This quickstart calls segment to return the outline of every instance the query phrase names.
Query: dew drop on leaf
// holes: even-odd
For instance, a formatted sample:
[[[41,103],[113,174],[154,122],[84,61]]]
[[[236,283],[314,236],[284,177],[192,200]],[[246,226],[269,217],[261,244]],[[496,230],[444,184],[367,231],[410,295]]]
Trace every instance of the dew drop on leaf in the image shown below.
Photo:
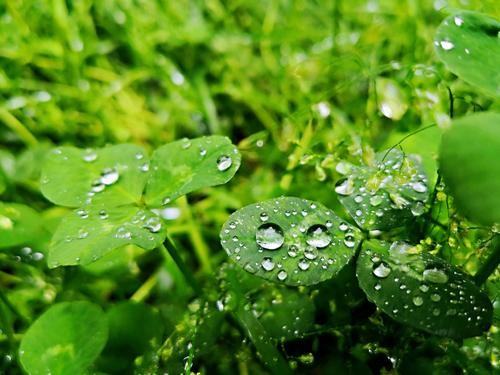
[[[454,44],[450,41],[446,40],[443,40],[439,42],[439,43],[441,47],[442,48],[447,51],[452,50],[454,48]]]
[[[351,195],[354,191],[354,187],[352,181],[349,179],[343,179],[336,184],[335,188],[335,192],[340,195],[347,196]]]
[[[274,269],[275,265],[272,259],[268,257],[266,257],[262,260],[261,264],[262,268],[266,271],[271,271]]]
[[[256,241],[259,246],[267,250],[277,250],[283,245],[284,241],[284,237],[282,229],[278,225],[271,223],[261,224],[257,230],[256,235]]]
[[[288,276],[286,271],[284,270],[282,270],[278,272],[277,276],[278,280],[283,281],[288,277],[286,276]]]
[[[429,268],[423,271],[423,279],[426,281],[433,283],[443,284],[447,282],[448,281],[448,277],[445,272],[440,269],[433,267],[435,268]]]
[[[310,263],[305,259],[301,259],[298,264],[299,269],[303,270],[304,271],[310,268]]]
[[[422,306],[423,304],[423,298],[421,296],[418,296],[414,297],[412,301],[415,306]]]
[[[327,247],[331,242],[331,238],[330,234],[325,226],[320,224],[315,224],[310,227],[307,231],[307,236],[306,240],[307,244],[316,248],[321,249]]]
[[[118,181],[119,177],[119,174],[117,170],[113,168],[106,168],[102,173],[101,175],[100,182],[105,185],[111,185]]]
[[[232,163],[232,158],[226,155],[221,155],[217,160],[217,169],[222,172],[227,170],[231,167]]]
[[[391,272],[391,269],[388,265],[383,262],[379,263],[381,264],[375,265],[374,264],[373,273],[374,275],[379,278],[384,278],[388,277]]]

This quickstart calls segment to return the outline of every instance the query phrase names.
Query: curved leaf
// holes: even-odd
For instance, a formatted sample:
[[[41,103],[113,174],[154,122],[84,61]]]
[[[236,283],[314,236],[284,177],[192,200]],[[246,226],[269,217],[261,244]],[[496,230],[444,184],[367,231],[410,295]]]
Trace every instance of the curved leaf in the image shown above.
[[[335,189],[342,204],[361,228],[369,230],[386,230],[401,226],[425,212],[429,193],[427,183],[427,178],[423,169],[420,159],[417,155],[407,155],[398,149],[390,149],[390,150],[377,153],[372,165],[359,167],[342,162],[337,166],[337,171],[348,176],[337,182]]]
[[[476,12],[462,11],[445,19],[438,28],[435,40],[435,48],[440,59],[446,64],[447,68],[467,82],[482,89],[490,94],[498,97],[500,93],[500,72],[498,68],[500,64],[500,42],[498,36],[500,29],[500,21]]]
[[[84,301],[78,302],[66,302],[53,305],[35,321],[24,335],[19,349],[20,361],[25,371],[32,375],[50,375],[83,374],[99,355],[106,342],[108,332],[105,315],[97,305]]]
[[[378,308],[396,320],[433,334],[458,338],[480,335],[491,324],[492,306],[486,294],[480,291],[470,277],[441,259],[428,253],[415,253],[414,248],[404,242],[396,242],[391,245],[380,241],[365,242],[357,262],[357,276],[361,287]]]
[[[37,241],[42,233],[42,221],[40,216],[36,211],[29,207],[21,204],[0,202],[0,248],[5,248],[25,244],[29,244],[33,241]]]
[[[443,136],[439,154],[440,169],[444,179],[451,193],[455,199],[455,203],[462,213],[473,221],[487,225],[491,225],[495,223],[500,223],[500,165],[499,161],[500,149],[500,114],[486,112],[465,117],[453,121],[452,126]]]
[[[360,237],[360,231],[338,218],[335,213],[318,203],[294,197],[282,197],[247,206],[233,213],[224,225],[221,232],[221,242],[228,255],[247,271],[266,279],[291,285],[312,285],[333,277],[353,256]]]
[[[124,144],[93,150],[87,150],[70,147],[58,147],[47,154],[42,170],[41,185],[41,192],[47,199],[59,205],[71,207],[79,207],[85,204],[100,204],[104,203],[108,206],[116,206],[140,201],[146,181],[149,169],[148,161],[144,151],[140,146]]]
[[[145,192],[146,205],[158,207],[169,203],[180,196],[201,188],[223,184],[232,178],[240,166],[241,156],[236,148],[227,137],[219,136],[207,136],[194,139],[184,139],[167,144],[154,151],[151,160],[151,173],[148,180]]]
[[[149,210],[131,206],[112,207],[96,206],[78,209],[72,212],[65,217],[57,229],[52,239],[48,260],[49,267],[56,267],[60,265],[85,265],[95,261],[116,248],[129,244],[133,244],[148,250],[153,249],[163,242],[166,236],[166,229],[160,218]]]

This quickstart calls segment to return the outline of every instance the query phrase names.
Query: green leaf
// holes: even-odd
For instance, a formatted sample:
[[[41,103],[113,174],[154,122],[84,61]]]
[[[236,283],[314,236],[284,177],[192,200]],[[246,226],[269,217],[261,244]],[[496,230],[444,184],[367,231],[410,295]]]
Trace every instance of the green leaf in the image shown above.
[[[416,253],[416,248],[402,242],[395,242],[391,245],[380,241],[365,242],[357,262],[357,274],[360,285],[370,300],[374,302],[379,309],[398,321],[433,334],[458,338],[480,335],[490,325],[492,317],[492,306],[486,294],[479,290],[470,277],[441,259],[428,253]]]
[[[446,64],[447,68],[467,82],[494,96],[500,96],[500,72],[498,68],[500,64],[500,44],[498,36],[500,29],[500,21],[476,12],[462,11],[445,19],[438,28],[435,39],[435,48],[440,59]]]
[[[500,114],[487,112],[464,117],[453,121],[451,129],[444,133],[441,144],[439,157],[441,173],[451,193],[455,199],[454,202],[461,212],[470,219],[478,223],[489,225],[500,222],[500,169],[499,157],[500,145]]]
[[[331,211],[321,204],[303,199],[291,197],[282,197],[247,206],[233,213],[221,229],[221,242],[228,255],[248,272],[272,281],[279,282],[289,285],[311,285],[332,278],[353,256],[360,237],[360,231],[340,219]]]
[[[398,149],[388,149],[390,150],[377,153],[374,161],[368,166],[356,166],[342,162],[337,165],[337,171],[347,176],[337,182],[335,189],[341,203],[360,227],[367,230],[387,230],[401,226],[421,215],[425,212],[429,194],[427,178],[418,155],[407,155]]]
[[[133,244],[148,250],[153,249],[163,242],[166,236],[166,229],[161,219],[151,211],[133,206],[124,206],[118,207],[93,206],[86,208],[80,208],[67,215],[61,222],[52,239],[48,260],[49,267],[56,267],[60,265],[85,265],[95,261],[116,248],[129,244]]]
[[[133,367],[133,363],[135,358],[147,352],[152,347],[152,343],[160,344],[164,329],[161,319],[157,311],[142,303],[137,303],[126,301],[113,306],[106,312],[109,328],[109,336],[108,341],[102,355],[102,364],[100,368],[107,372],[114,373],[126,371]],[[141,321],[141,325],[136,323]]]
[[[148,206],[161,206],[167,204],[180,196],[201,188],[223,184],[232,178],[240,166],[241,156],[236,148],[227,137],[219,136],[208,136],[194,139],[185,139],[170,143],[159,148],[153,153],[151,161],[151,173],[148,180],[145,192],[145,199]]]
[[[90,149],[85,150],[72,147],[61,147],[53,150],[47,154],[42,170],[41,185],[41,192],[47,199],[59,205],[71,207],[79,207],[85,204],[98,204],[105,203],[108,207],[127,204],[140,201],[148,174],[149,164],[143,149],[136,145],[122,144],[94,150]]]
[[[5,248],[25,244],[29,244],[33,242],[37,242],[43,232],[41,216],[36,211],[29,207],[21,204],[0,202],[0,248]]]
[[[53,305],[34,322],[23,336],[19,349],[20,361],[25,371],[32,375],[41,374],[64,375],[69,374],[76,375],[85,373],[87,368],[91,365],[98,356],[106,343],[108,331],[105,315],[97,305],[84,301],[77,302],[66,302]]]

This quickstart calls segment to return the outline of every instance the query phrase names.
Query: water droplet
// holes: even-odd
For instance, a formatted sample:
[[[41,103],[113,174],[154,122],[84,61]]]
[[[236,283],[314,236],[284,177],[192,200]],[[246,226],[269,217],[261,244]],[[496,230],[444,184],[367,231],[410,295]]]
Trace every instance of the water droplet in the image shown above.
[[[432,312],[434,316],[439,316],[440,314],[440,310],[436,308],[432,310]]]
[[[78,209],[76,212],[79,217],[83,219],[89,218],[87,217],[89,216],[87,211],[83,209]]]
[[[417,296],[413,298],[413,304],[416,306],[421,306],[423,303],[423,298],[421,296]]]
[[[441,41],[439,43],[442,49],[443,48],[445,50],[451,50],[454,48],[454,44],[451,41],[445,40]]]
[[[374,275],[379,278],[386,278],[391,273],[391,269],[388,265],[383,262],[379,263],[381,264],[375,265],[374,264],[373,273]]]
[[[149,163],[144,163],[144,164],[140,166],[140,170],[143,172],[148,172],[149,170]]]
[[[331,238],[330,234],[325,226],[320,224],[315,224],[310,227],[307,231],[307,236],[306,240],[307,244],[316,248],[321,249],[327,247],[331,242]]]
[[[352,180],[348,179],[343,179],[338,182],[335,187],[335,192],[340,195],[347,196],[351,195],[354,191],[354,188]]]
[[[423,271],[423,279],[426,281],[434,283],[443,284],[447,282],[448,281],[448,277],[444,271],[435,267],[431,268],[429,268]]]
[[[135,158],[138,160],[140,160],[144,158],[144,154],[143,154],[139,152],[135,154]]]
[[[361,203],[363,201],[363,197],[360,195],[358,195],[354,197],[354,201],[357,203]]]
[[[310,265],[310,263],[305,259],[303,259],[299,261],[298,266],[301,270],[305,271],[305,270],[309,269]]]
[[[346,234],[344,238],[344,242],[345,246],[350,248],[354,247],[356,242],[355,243],[355,238],[352,234],[348,233],[349,234]]]
[[[411,211],[414,216],[418,216],[422,215],[425,211],[425,206],[423,203],[423,202],[418,201],[411,207]]]
[[[284,237],[282,229],[278,225],[271,223],[262,224],[257,230],[256,235],[256,241],[259,246],[265,249],[270,250],[276,250],[280,248],[284,242]]]
[[[144,225],[144,228],[148,230],[152,233],[157,233],[161,230],[162,226],[161,220],[157,217],[149,217],[151,218],[147,219]]]
[[[92,150],[87,150],[83,157],[83,159],[84,161],[89,163],[94,161],[96,160],[98,156],[96,152]]]
[[[171,198],[169,197],[165,197],[162,202],[163,205],[167,205],[171,202]]]
[[[376,206],[380,205],[383,201],[383,197],[379,195],[375,195],[370,198],[370,203],[372,206]]]
[[[284,270],[280,270],[277,275],[277,277],[280,281],[284,281],[287,277],[287,272]]]
[[[181,147],[184,149],[186,149],[190,148],[191,144],[191,142],[188,138],[184,138],[182,141]]]
[[[264,222],[268,220],[269,218],[268,214],[264,212],[263,211],[260,215],[260,220]]]
[[[81,239],[87,238],[89,234],[88,232],[82,229],[80,229],[78,233],[78,238]]]
[[[272,259],[268,257],[266,257],[262,260],[261,264],[262,268],[266,271],[271,271],[274,269],[275,265]]]
[[[380,283],[376,283],[378,284],[375,284],[374,289],[378,291],[379,290],[383,287],[382,286]]]
[[[432,295],[431,293],[430,299],[435,302],[439,302],[441,300],[441,296],[439,294],[433,293]]]
[[[425,293],[426,292],[430,289],[429,288],[426,284],[421,284],[423,285],[420,285],[419,289],[423,292]]]
[[[217,160],[217,169],[220,171],[224,171],[228,170],[231,166],[232,165],[232,161],[231,157],[225,155],[221,155]]]
[[[99,211],[99,218],[103,220],[107,219],[109,216],[107,212],[104,209]]]
[[[119,178],[119,174],[117,170],[113,168],[107,168],[105,169],[104,169],[101,175],[100,182],[105,185],[111,185],[115,183]]]
[[[456,26],[460,27],[464,23],[463,19],[457,16],[454,17],[454,22]]]
[[[207,153],[207,150],[204,148],[200,148],[199,152],[200,156],[204,157]]]
[[[417,192],[420,193],[425,193],[427,190],[427,186],[422,182],[418,181],[411,184],[412,189]]]
[[[344,231],[346,231],[349,227],[347,223],[343,222],[342,221],[339,225],[339,230]]]

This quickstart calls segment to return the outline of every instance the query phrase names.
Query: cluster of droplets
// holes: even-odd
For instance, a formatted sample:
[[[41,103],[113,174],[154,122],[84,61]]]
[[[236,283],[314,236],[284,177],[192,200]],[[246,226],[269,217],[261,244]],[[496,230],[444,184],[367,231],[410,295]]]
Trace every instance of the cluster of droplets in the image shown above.
[[[336,183],[335,191],[358,224],[362,226],[366,225],[371,228],[376,228],[383,219],[386,224],[381,227],[398,223],[399,218],[391,213],[395,210],[407,210],[414,216],[421,216],[426,210],[425,203],[428,197],[427,179],[425,174],[419,172],[415,166],[418,162],[413,156],[406,156],[398,150],[393,150],[388,153],[386,158],[378,163],[375,168],[365,167],[356,167],[344,162],[338,163],[336,171],[347,176]]]
[[[42,261],[44,259],[44,255],[43,253],[38,251],[33,251],[32,247],[26,246],[21,248],[17,254],[12,255],[13,259],[18,262],[26,262],[24,263],[38,262]]]
[[[331,216],[331,211],[318,209],[316,204],[302,201],[307,204],[308,208],[284,210],[280,207],[280,199],[274,201],[275,208],[264,209],[259,205],[255,206],[260,210],[256,219],[258,223],[255,228],[254,240],[256,249],[263,257],[260,262],[248,262],[243,266],[248,272],[255,273],[259,268],[266,273],[273,272],[279,281],[288,280],[290,271],[297,274],[310,269],[313,264],[322,270],[326,270],[342,257],[348,259],[350,252],[356,245],[356,239],[353,231],[347,223],[341,222],[334,224],[334,220],[329,218],[320,223],[312,219],[316,213]],[[223,232],[222,243],[228,253],[233,255],[237,261],[241,260],[242,250],[247,250],[248,246],[245,241],[241,241],[237,234],[231,236],[232,232],[239,233],[246,230],[245,224],[238,220],[233,220],[228,222]],[[284,215],[286,220],[277,220],[277,222],[291,222],[286,234],[283,228],[272,219],[277,215]],[[330,252],[326,250],[331,244],[338,248],[346,248],[350,251],[342,251],[335,257],[329,256]],[[332,229],[344,234],[343,239],[335,240],[331,233]],[[289,267],[295,262],[295,269]],[[300,283],[300,277],[297,277],[297,283]]]
[[[371,271],[375,279],[373,288],[376,293],[383,293],[386,299],[382,305],[395,316],[402,313],[410,314],[426,306],[431,313],[418,322],[420,326],[430,329],[434,329],[432,319],[441,316],[449,318],[455,316],[463,318],[469,324],[482,327],[484,314],[487,310],[477,304],[474,295],[467,293],[467,285],[458,272],[447,268],[441,264],[429,264],[421,271],[412,270],[407,264],[390,264],[382,260],[381,256],[368,250],[366,255],[370,257],[372,265]],[[394,291],[394,282],[398,287],[401,293],[386,295],[386,290]],[[400,243],[394,243],[392,248],[400,247],[409,248]],[[404,303],[404,294],[409,296],[408,303]],[[455,276],[454,281],[450,282],[451,275]],[[419,280],[419,285],[415,285],[415,280]],[[413,285],[413,291],[409,285]],[[446,330],[440,333],[446,334]]]
[[[455,43],[448,37],[442,38],[444,39],[434,41],[434,45],[438,48],[439,48],[445,51],[451,51],[455,49]],[[459,28],[463,26],[464,22],[463,18],[459,16],[454,16],[453,18],[453,22],[454,26]],[[465,47],[464,51],[468,56],[470,53],[470,49]],[[449,22],[447,20],[443,23],[448,26]]]

